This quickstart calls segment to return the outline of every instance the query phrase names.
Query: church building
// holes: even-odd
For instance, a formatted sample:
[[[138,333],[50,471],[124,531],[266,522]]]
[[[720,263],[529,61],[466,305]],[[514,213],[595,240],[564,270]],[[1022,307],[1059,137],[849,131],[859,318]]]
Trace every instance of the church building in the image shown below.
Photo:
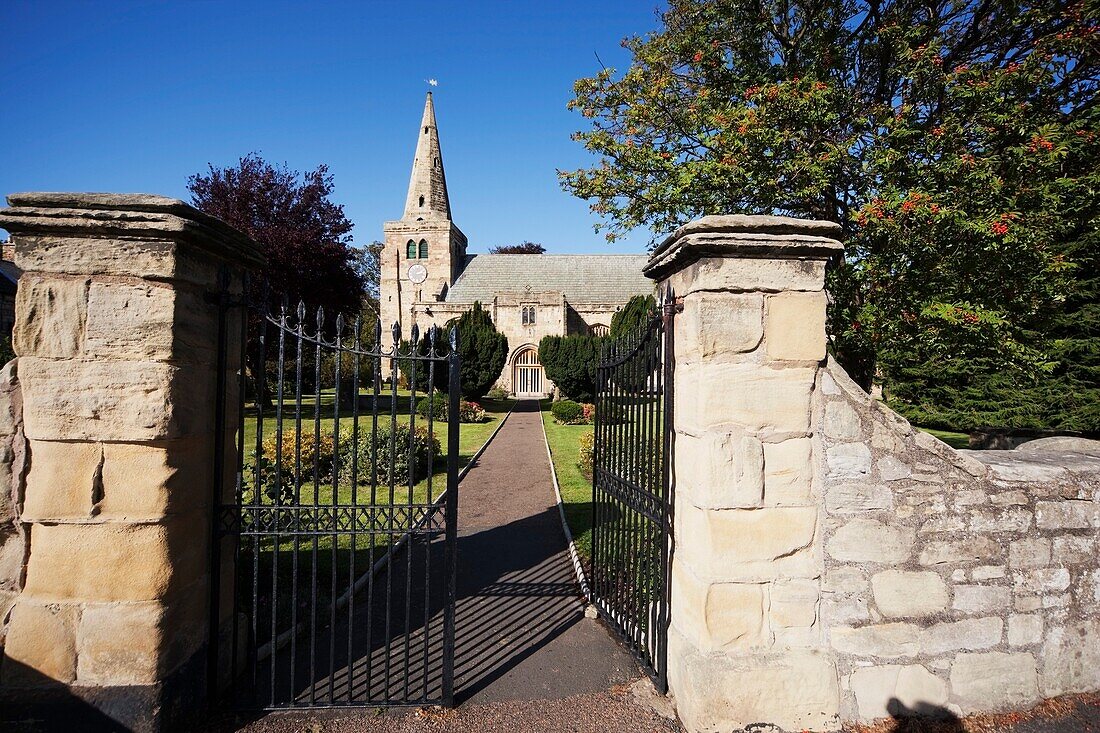
[[[384,248],[381,255],[380,312],[382,324],[399,323],[406,338],[415,323],[422,333],[433,324],[442,326],[480,301],[499,330],[507,336],[510,354],[497,384],[516,396],[544,396],[553,389],[538,361],[538,343],[546,335],[607,334],[613,314],[635,295],[653,294],[654,284],[641,273],[648,256],[642,255],[467,254],[468,239],[453,221],[431,92],[426,99],[403,217],[384,224]]]

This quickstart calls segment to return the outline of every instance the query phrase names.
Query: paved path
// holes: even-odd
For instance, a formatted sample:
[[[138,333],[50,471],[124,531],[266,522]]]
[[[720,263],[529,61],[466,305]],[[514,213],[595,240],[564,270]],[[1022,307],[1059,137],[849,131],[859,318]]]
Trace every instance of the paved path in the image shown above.
[[[601,692],[640,675],[633,659],[597,621],[584,618],[584,607],[572,568],[556,502],[538,405],[536,401],[521,401],[460,487],[456,676],[456,701],[476,703],[563,698],[581,694]]]

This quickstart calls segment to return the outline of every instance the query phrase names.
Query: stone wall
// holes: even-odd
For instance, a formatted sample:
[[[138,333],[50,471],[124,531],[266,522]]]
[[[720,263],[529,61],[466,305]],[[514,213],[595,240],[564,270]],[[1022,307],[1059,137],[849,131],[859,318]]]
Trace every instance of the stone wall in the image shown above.
[[[959,714],[1025,708],[1043,698],[1100,688],[1100,455],[1011,451],[957,451],[919,430],[859,389],[832,360],[821,374],[816,403],[824,482],[824,572],[820,618],[841,679],[841,716],[868,720],[907,708]]]
[[[920,431],[862,391],[826,355],[824,274],[827,262],[841,252],[835,224],[777,217],[717,216],[686,224],[655,250],[646,273],[674,291],[681,306],[674,328],[675,405],[672,468],[674,511],[668,678],[681,720],[689,731],[736,730],[763,723],[785,730],[832,730],[849,720],[868,720],[906,711],[931,716],[1029,707],[1043,697],[1100,689],[1100,455],[1014,451],[961,452]]]
[[[219,294],[241,295],[243,270],[263,262],[254,243],[222,223],[177,200],[154,196],[94,194],[20,194],[9,196],[10,208],[0,210],[0,225],[12,232],[16,262],[25,272],[19,284],[14,345],[20,393],[13,399],[10,376],[0,384],[0,435],[18,435],[5,405],[21,404],[25,449],[22,460],[15,442],[17,533],[27,538],[22,556],[5,542],[0,589],[19,591],[10,612],[0,668],[0,712],[39,704],[34,716],[64,713],[136,730],[154,730],[202,702],[211,605],[211,514],[216,490],[232,491],[231,469],[221,477],[212,474]],[[226,328],[231,339],[241,328],[231,317]],[[228,354],[240,353],[230,340]]]
[[[23,585],[26,559],[29,551],[29,536],[19,519],[18,511],[22,501],[22,487],[23,469],[26,450],[22,422],[22,396],[19,388],[16,358],[0,369],[0,650],[4,646],[11,610]]]

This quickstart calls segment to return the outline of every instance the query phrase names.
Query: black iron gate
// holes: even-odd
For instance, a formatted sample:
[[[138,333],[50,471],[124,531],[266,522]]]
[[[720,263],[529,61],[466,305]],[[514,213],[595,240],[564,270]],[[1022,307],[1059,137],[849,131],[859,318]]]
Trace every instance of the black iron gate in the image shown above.
[[[591,599],[603,618],[614,627],[653,679],[660,693],[667,691],[666,639],[669,620],[669,575],[672,521],[669,460],[672,423],[672,320],[675,308],[671,291],[666,291],[654,312],[634,332],[609,343],[597,368],[596,420],[594,449]]]
[[[214,531],[213,583],[209,680],[213,697],[227,704],[248,709],[452,704],[454,663],[459,367],[455,332],[433,328],[422,339],[415,326],[407,343],[395,324],[385,346],[380,325],[364,333],[358,318],[353,324],[300,304],[295,311],[250,310],[241,318],[223,296],[217,431],[221,437],[214,470],[233,490],[221,493]],[[237,321],[240,329],[240,352],[232,343]]]

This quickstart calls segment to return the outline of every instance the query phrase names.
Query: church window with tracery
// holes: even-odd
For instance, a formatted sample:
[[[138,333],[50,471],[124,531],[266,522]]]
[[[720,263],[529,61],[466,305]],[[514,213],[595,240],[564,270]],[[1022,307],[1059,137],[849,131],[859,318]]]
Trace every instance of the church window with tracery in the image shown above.
[[[419,243],[418,251],[419,255],[419,258],[424,259],[428,258],[428,243],[423,238]]]
[[[526,326],[530,325],[534,325],[536,321],[535,312],[536,311],[535,306],[523,306],[521,309],[521,313],[522,325]]]

